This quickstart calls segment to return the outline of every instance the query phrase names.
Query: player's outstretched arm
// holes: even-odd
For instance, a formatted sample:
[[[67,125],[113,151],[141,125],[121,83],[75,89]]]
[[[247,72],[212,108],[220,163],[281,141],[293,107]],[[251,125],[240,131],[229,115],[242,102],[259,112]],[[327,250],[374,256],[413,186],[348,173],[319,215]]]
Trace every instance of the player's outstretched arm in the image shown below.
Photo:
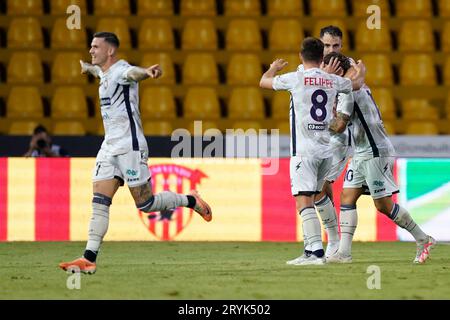
[[[366,72],[366,68],[362,61],[360,60],[359,59],[357,63],[353,63],[352,66],[355,71],[356,72],[347,72],[347,74],[343,77],[350,79],[352,82],[352,86],[354,91],[358,90],[364,85]]]
[[[101,70],[101,68],[97,66],[91,64],[80,60],[81,69],[81,73],[84,74],[89,73],[95,77],[99,77],[99,73]]]
[[[288,62],[282,59],[276,59],[270,66],[270,68],[265,72],[261,78],[260,83],[260,87],[262,88],[269,89],[273,89],[273,80],[277,72],[281,71],[288,63]]]
[[[350,119],[351,118],[347,115],[343,113],[339,112],[337,112],[336,116],[330,121],[329,130],[333,133],[341,133],[345,130]]]
[[[158,78],[162,75],[162,71],[161,67],[157,64],[152,66],[148,68],[134,67],[129,70],[127,74],[127,79],[129,80],[138,82],[149,78],[157,79]]]

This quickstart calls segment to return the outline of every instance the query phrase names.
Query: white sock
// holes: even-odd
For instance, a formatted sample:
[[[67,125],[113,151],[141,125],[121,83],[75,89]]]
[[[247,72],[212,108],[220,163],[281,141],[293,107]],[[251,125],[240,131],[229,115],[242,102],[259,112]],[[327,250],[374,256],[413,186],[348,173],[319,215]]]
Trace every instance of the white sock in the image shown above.
[[[339,252],[344,256],[350,256],[351,252],[352,240],[357,226],[358,218],[356,208],[356,206],[346,205],[341,205],[340,212],[340,218],[341,238],[339,248]]]
[[[307,237],[308,244],[311,248],[310,251],[323,250],[323,247],[321,233],[321,226],[314,207],[308,207],[301,210],[300,214],[302,218],[302,222],[304,233]]]
[[[339,236],[336,211],[333,204],[329,197],[326,194],[323,198],[315,203],[315,206],[322,220],[324,226],[327,233],[329,243],[330,242],[339,242]]]
[[[394,204],[393,208],[389,217],[399,226],[404,229],[408,231],[414,238],[418,243],[423,243],[427,241],[428,237],[419,226],[415,222],[407,210],[397,204]]]
[[[111,199],[107,197],[100,194],[94,194],[93,207],[93,214],[91,218],[89,227],[88,236],[88,241],[86,246],[86,250],[89,250],[96,254],[98,253],[101,244],[106,233],[108,229],[109,221],[109,208],[111,203]]]

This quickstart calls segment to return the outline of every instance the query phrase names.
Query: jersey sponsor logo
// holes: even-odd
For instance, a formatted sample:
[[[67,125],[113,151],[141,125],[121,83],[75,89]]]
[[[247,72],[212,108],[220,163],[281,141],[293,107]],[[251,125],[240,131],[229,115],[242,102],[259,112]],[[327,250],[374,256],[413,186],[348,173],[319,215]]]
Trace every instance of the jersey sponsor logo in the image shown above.
[[[382,192],[386,190],[386,188],[381,188],[383,189],[378,189],[374,190],[375,195],[377,193],[378,193]]]
[[[100,101],[100,105],[103,106],[109,105],[111,104],[110,99],[111,98],[101,98]]]
[[[374,186],[378,187],[382,187],[384,186],[384,182],[383,181],[375,180],[373,183]]]
[[[133,176],[133,177],[137,175],[137,171],[132,169],[128,169],[126,172],[127,175],[132,176]]]
[[[203,178],[209,178],[205,173],[197,169],[171,164],[150,165],[152,189],[155,193],[163,191],[170,191],[182,194],[188,194],[190,190],[195,190]],[[180,207],[175,209],[170,209],[159,212],[147,213],[138,210],[140,218],[147,230],[159,240],[173,240],[188,226],[192,219],[194,210],[189,208]]]
[[[308,130],[317,131],[321,131],[325,130],[326,126],[323,124],[308,124]]]

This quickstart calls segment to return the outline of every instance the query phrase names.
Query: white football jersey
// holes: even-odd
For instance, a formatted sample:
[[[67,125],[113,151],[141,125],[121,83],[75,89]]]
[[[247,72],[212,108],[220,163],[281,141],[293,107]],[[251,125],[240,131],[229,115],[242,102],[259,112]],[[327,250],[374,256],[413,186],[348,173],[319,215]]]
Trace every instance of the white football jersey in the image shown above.
[[[128,80],[126,76],[128,72],[132,67],[129,63],[123,60],[119,60],[104,73],[99,73],[100,80],[99,91],[101,110],[105,132],[105,137],[101,148],[109,154],[114,155],[124,154],[132,150],[136,151],[141,150],[148,150],[147,143],[143,131],[140,117],[139,104],[139,91],[137,82]]]
[[[340,100],[337,107],[337,111],[349,116],[353,126],[354,150],[354,156],[362,158],[387,157],[395,156],[395,150],[386,133],[379,110],[374,100],[369,87],[365,85],[359,90],[343,96]]]
[[[350,93],[352,90],[352,82],[348,79],[327,73],[318,68],[313,68],[306,70],[300,68],[296,71],[275,77],[273,81],[273,90],[287,90],[291,93],[290,106],[291,144],[291,156],[314,157],[314,158],[325,159],[332,156],[332,151],[330,145],[330,134],[328,130],[329,123],[332,116],[332,112],[336,97],[338,93]]]

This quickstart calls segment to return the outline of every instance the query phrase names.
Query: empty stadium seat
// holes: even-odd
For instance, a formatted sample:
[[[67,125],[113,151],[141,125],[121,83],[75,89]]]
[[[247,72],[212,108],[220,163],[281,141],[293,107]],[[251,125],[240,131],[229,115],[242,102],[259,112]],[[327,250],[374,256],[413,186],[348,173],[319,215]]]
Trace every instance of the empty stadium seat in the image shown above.
[[[443,52],[448,53],[450,52],[450,21],[448,21],[444,23],[443,28],[441,33],[442,49]]]
[[[232,20],[229,25],[226,34],[226,44],[227,50],[252,50],[257,51],[262,50],[262,38],[261,34],[257,20],[243,19],[238,19],[236,20]]]
[[[14,18],[11,22],[9,27],[7,36],[8,38],[8,49],[43,49],[43,35],[40,23],[36,18],[29,18]]]
[[[52,0],[51,2],[50,0],[51,10],[51,14],[56,16],[57,15],[62,15],[67,16],[67,8],[72,5],[77,5],[80,9],[82,14],[87,14],[87,11],[86,0]]]
[[[156,17],[165,16],[171,16],[174,14],[173,3],[172,1],[162,0],[138,0],[137,5],[137,12],[139,16],[158,16]]]
[[[445,63],[443,70],[443,75],[444,83],[446,86],[450,86],[450,57],[447,57]]]
[[[447,0],[439,0],[438,4],[439,12],[439,16],[445,18],[449,18],[450,16],[450,2]]]
[[[209,84],[207,85],[215,84],[215,85],[219,83],[218,73],[217,66],[214,56],[210,54],[204,53],[199,53],[197,54],[189,54],[186,58],[183,68],[183,84]]]
[[[8,65],[8,75],[7,79],[9,84],[38,84],[43,83],[43,69],[41,60],[39,54],[35,52],[14,52],[11,57],[10,61]]]
[[[181,0],[181,16],[216,16],[216,5],[215,0]]]
[[[383,125],[386,131],[386,132],[389,136],[397,134],[396,133],[395,122],[393,121],[383,121]]]
[[[284,120],[286,121],[278,121],[273,123],[269,129],[278,129],[280,135],[290,135],[291,126],[288,120]]]
[[[366,21],[361,21],[356,30],[356,50],[360,52],[391,52],[392,48],[391,38],[389,28],[387,22],[383,22],[384,26],[380,29],[368,29],[366,26]]]
[[[8,15],[12,16],[21,15],[31,16],[32,15],[42,15],[43,11],[42,0],[23,0],[19,1],[15,0],[8,0],[7,5],[8,10],[7,11]]]
[[[304,37],[304,32],[303,28],[299,22],[295,19],[282,19],[278,20],[275,20],[272,25],[269,32],[269,47],[271,50],[288,51],[299,51],[302,42]]]
[[[57,121],[53,122],[53,127],[52,134],[56,136],[75,136],[86,135],[86,130],[83,123],[80,121]]]
[[[357,1],[352,1],[353,9],[353,16],[358,17],[366,18],[368,15],[367,11],[368,7],[372,5],[376,5],[380,7],[381,11],[381,15],[384,17],[389,17],[390,13],[389,0],[361,0]]]
[[[418,122],[412,122],[407,125],[406,131],[405,133],[409,135],[437,135],[439,134],[439,130],[437,126],[434,122],[428,121],[422,121]]]
[[[163,73],[161,77],[157,79],[153,79],[150,84],[175,84],[176,81],[174,64],[170,55],[166,53],[147,53],[143,55],[141,62],[141,66],[146,68],[156,64],[159,64],[162,69]]]
[[[94,12],[96,16],[114,16],[112,15],[121,16],[130,16],[130,9],[129,0],[94,0]]]
[[[400,79],[402,85],[412,85],[435,86],[437,83],[437,77],[435,68],[433,60],[431,56],[424,54],[418,54],[414,55],[406,55],[402,60],[400,71]]]
[[[170,21],[166,19],[145,19],[140,27],[138,36],[140,49],[159,49],[170,50],[175,48],[173,30]]]
[[[54,49],[87,49],[87,39],[84,27],[80,30],[76,29],[69,30],[66,26],[66,18],[60,18],[55,21],[51,34],[51,47]]]
[[[239,53],[232,56],[228,64],[227,71],[227,83],[233,85],[258,85],[262,74],[261,60],[260,62],[258,55],[252,54]]]
[[[396,7],[397,17],[403,18],[408,17],[425,17],[427,18],[432,16],[432,5],[430,0],[396,0],[395,3]]]
[[[145,121],[143,124],[144,135],[149,136],[171,136],[172,133],[174,128],[173,127],[171,123],[167,121]]]
[[[269,64],[273,62],[274,60],[278,59],[282,59],[287,60],[288,64],[282,71],[283,73],[288,72],[292,72],[297,70],[299,65],[301,64],[299,53],[291,53],[281,52],[279,53],[273,53],[271,60]]]
[[[228,0],[224,2],[225,12],[225,16],[252,16],[257,17],[261,15],[261,6],[259,0]]]
[[[233,127],[232,129],[236,130],[240,129],[244,130],[243,134],[247,135],[249,134],[253,134],[257,135],[259,130],[263,129],[263,128],[260,122],[256,121],[238,121],[233,123]],[[235,132],[236,135],[239,132]]]
[[[182,48],[185,50],[216,50],[218,47],[218,42],[217,33],[214,21],[210,19],[189,19],[186,23],[183,29],[182,38]]]
[[[259,88],[253,87],[247,87],[243,88],[239,88],[233,89],[230,96],[228,105],[229,111],[228,115],[230,119],[236,119],[249,120],[262,119],[265,117],[264,104],[262,94]]]
[[[12,118],[34,118],[43,117],[43,105],[42,101],[41,96],[37,87],[26,86],[24,87],[21,86],[17,87],[12,87],[8,97],[7,106],[7,117]]]
[[[201,121],[201,123],[200,124],[195,122],[196,121],[190,121],[187,129],[192,135],[197,136],[204,135],[202,136],[207,136],[212,132],[206,130],[215,129],[220,131],[219,123],[215,121],[211,121],[207,120],[209,121]],[[211,134],[214,135],[218,132],[217,131],[213,131],[215,132]]]
[[[430,21],[426,20],[415,20],[411,21],[407,21],[403,22],[398,36],[399,42],[399,50],[405,52],[434,52],[435,47],[434,44],[434,39],[433,30]]]
[[[310,2],[311,8],[311,15],[314,17],[346,17],[346,7],[345,0],[315,0]]]
[[[85,93],[82,88],[78,87],[66,87],[57,87],[53,96],[51,106],[51,118],[65,118],[69,119],[78,118],[88,118],[88,110]]]
[[[388,55],[377,54],[375,55],[367,55],[362,57],[362,60],[365,65],[367,69],[366,78],[366,83],[370,86],[389,86],[393,85],[393,74],[390,60]]]
[[[286,91],[276,91],[273,96],[271,105],[272,113],[272,118],[275,119],[283,119],[287,121],[289,120],[290,108],[290,98],[291,98],[290,94]]]
[[[8,135],[17,135],[21,136],[22,135],[26,135],[30,136],[33,135],[34,130],[39,124],[35,121],[13,121],[10,126],[8,131]]]
[[[96,32],[106,31],[115,33],[119,39],[120,43],[120,48],[127,49],[131,49],[131,41],[129,27],[127,21],[123,18],[101,18],[98,22],[97,27],[95,31]]]
[[[390,90],[386,88],[375,88],[371,90],[371,92],[373,97],[377,105],[382,116],[383,121],[386,120],[396,120],[396,109],[394,99]]]
[[[297,16],[298,17],[303,16],[303,0],[268,0],[267,4],[268,8],[268,15],[272,17]]]
[[[438,120],[439,116],[437,111],[434,107],[430,105],[429,101],[424,99],[408,99],[402,102],[402,114],[404,119],[409,120]]]
[[[202,87],[195,87],[189,89],[184,100],[184,118],[191,119],[220,119],[220,105],[218,97],[216,92],[214,88]]]
[[[56,54],[51,70],[52,84],[86,84],[88,79],[87,75],[81,74],[80,60],[84,60],[82,53],[70,52]]]
[[[145,87],[142,92],[141,97],[140,108],[143,119],[176,119],[176,107],[174,97],[172,92],[169,87],[156,86],[158,87]]]

